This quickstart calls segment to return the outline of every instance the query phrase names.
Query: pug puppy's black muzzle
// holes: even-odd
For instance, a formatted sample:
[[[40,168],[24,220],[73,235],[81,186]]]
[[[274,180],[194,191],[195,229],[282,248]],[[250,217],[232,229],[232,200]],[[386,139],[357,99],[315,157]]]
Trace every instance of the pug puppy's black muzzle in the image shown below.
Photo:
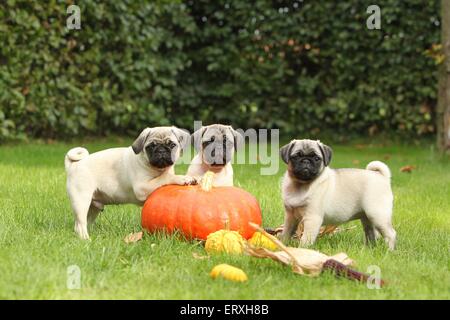
[[[171,150],[168,146],[164,145],[151,145],[146,148],[146,152],[149,160],[149,163],[153,166],[161,169],[165,168],[174,164],[174,162],[172,158],[172,154]]]
[[[205,158],[205,162],[213,167],[223,167],[229,162],[230,162],[232,156],[231,151],[229,148],[224,147],[220,146],[216,146],[209,151],[211,152],[205,152],[206,154]]]
[[[313,160],[306,157],[300,158],[294,158],[290,160],[291,164],[291,172],[295,178],[299,179],[297,180],[308,182],[313,180],[319,175],[320,169],[320,163],[318,164]]]
[[[210,165],[213,167],[223,167],[231,160],[224,155],[223,157],[216,157],[212,159],[211,160]]]

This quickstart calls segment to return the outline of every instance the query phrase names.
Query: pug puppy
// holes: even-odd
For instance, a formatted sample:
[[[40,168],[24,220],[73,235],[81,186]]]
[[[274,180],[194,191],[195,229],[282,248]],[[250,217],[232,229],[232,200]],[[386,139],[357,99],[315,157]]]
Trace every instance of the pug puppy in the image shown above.
[[[243,141],[242,135],[236,131],[230,126],[219,124],[212,124],[214,125],[204,126],[197,130],[192,136],[194,147],[197,152],[188,168],[187,175],[201,178],[207,171],[211,171],[215,173],[213,184],[215,186],[233,186],[233,169],[230,162],[235,151]]]
[[[156,127],[154,128],[145,128],[130,147],[114,148],[108,149],[91,154],[84,148],[79,147],[69,150],[65,157],[65,167],[67,175],[67,190],[75,217],[75,230],[81,239],[89,239],[87,226],[93,222],[105,205],[131,203],[142,205],[149,195],[159,187],[170,184],[185,185],[197,183],[194,177],[174,174],[174,164],[182,152],[190,143],[190,133],[174,127]]]
[[[370,162],[365,169],[332,169],[328,167],[332,157],[332,149],[319,141],[306,140],[294,140],[280,149],[281,158],[287,165],[287,171],[284,176],[282,184],[282,197],[284,202],[285,212],[284,228],[281,237],[283,241],[287,241],[295,232],[299,223],[303,223],[304,230],[300,240],[300,245],[306,246],[314,243],[322,225],[337,225],[355,219],[361,220],[365,233],[366,243],[374,243],[380,232],[390,249],[394,250],[396,239],[396,232],[392,225],[393,195],[390,182],[391,174],[389,168],[383,163],[379,161]]]

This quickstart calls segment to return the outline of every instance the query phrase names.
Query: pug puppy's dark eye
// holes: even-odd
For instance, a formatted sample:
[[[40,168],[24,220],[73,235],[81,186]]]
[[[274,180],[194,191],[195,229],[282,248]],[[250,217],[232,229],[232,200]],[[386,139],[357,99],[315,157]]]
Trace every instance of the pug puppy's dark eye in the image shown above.
[[[175,148],[176,144],[173,142],[169,142],[168,145],[170,149],[171,149]]]
[[[314,158],[315,161],[319,161],[322,159],[320,157],[316,156]]]

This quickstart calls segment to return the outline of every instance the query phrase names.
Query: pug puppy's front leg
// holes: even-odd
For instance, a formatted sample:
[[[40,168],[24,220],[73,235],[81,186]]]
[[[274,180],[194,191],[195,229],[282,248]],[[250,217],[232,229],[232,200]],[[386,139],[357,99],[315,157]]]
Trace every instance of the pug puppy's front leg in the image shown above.
[[[294,234],[297,229],[299,222],[298,218],[295,214],[295,210],[294,209],[287,206],[285,206],[285,217],[284,221],[283,230],[280,236],[280,240],[284,243],[287,243],[291,238]]]
[[[144,202],[148,197],[151,193],[160,187],[166,185],[174,184],[179,185],[190,185],[197,184],[197,179],[194,177],[182,175],[177,175],[170,173],[164,173],[159,176],[155,178],[150,180],[151,181],[142,182],[133,187],[134,192],[136,197],[139,201]]]
[[[317,213],[307,212],[303,218],[302,223],[303,221],[303,233],[300,239],[300,246],[303,247],[311,246],[315,241],[320,231],[320,227],[322,226],[323,221],[323,217]]]

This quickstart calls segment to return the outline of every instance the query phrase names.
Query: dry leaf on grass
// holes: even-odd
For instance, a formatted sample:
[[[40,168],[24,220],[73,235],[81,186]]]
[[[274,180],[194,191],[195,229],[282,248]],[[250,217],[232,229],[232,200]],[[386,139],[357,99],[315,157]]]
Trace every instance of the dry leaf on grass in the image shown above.
[[[327,225],[320,228],[319,236],[322,236],[327,234],[331,234],[335,233],[338,228],[337,226],[333,225]]]
[[[127,243],[133,243],[137,242],[141,240],[143,236],[143,232],[142,231],[135,233],[131,233],[124,238],[124,242]]]
[[[208,255],[201,255],[195,252],[192,253],[193,258],[201,260],[208,259],[211,257]]]
[[[360,160],[354,159],[356,160],[352,160],[353,165],[359,165],[360,164]]]
[[[415,167],[417,166],[411,165],[408,165],[404,166],[400,168],[400,172],[405,172],[410,173],[417,168]]]

